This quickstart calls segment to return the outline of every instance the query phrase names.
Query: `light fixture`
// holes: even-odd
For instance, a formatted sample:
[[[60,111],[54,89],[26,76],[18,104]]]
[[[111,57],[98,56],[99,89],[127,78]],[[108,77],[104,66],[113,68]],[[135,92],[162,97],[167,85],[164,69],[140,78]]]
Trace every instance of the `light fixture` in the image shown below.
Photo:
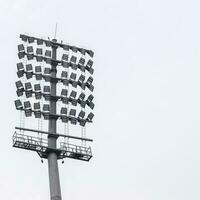
[[[67,99],[68,90],[66,89],[62,89],[61,92],[61,101],[66,104],[68,103],[68,97]]]
[[[17,88],[17,95],[18,97],[23,95],[24,89],[24,87],[21,81],[20,80],[15,83]]]
[[[51,57],[51,51],[50,50],[46,50],[45,53],[45,57]]]
[[[49,119],[50,109],[50,108],[49,104],[44,104],[43,107],[43,115],[45,120],[48,120]]]
[[[35,84],[34,86],[35,98],[37,99],[41,99],[41,88],[40,84]]]
[[[66,107],[62,107],[60,112],[61,116],[61,118],[62,122],[67,123],[68,121],[67,112],[67,108]]]
[[[15,100],[15,106],[17,110],[22,110],[23,108],[22,102],[19,100]]]
[[[84,85],[85,76],[81,74],[78,80],[78,85],[83,89],[85,89],[85,83]]]
[[[84,101],[85,95],[83,92],[79,95],[77,102],[82,106],[80,107],[85,108],[86,102]]]
[[[32,78],[33,74],[33,69],[32,64],[27,64],[26,67],[26,78],[28,79]]]
[[[34,38],[32,37],[28,37],[28,43],[33,43],[34,42]]]
[[[38,38],[37,41],[37,45],[42,45],[43,44],[43,40]]]
[[[27,42],[28,40],[28,36],[24,35],[21,34],[20,37],[22,40],[22,41]]]
[[[24,52],[25,50],[24,46],[25,45],[22,44],[18,45],[18,51],[20,52]]]
[[[88,115],[86,120],[90,121],[91,123],[92,121],[92,120],[94,116],[94,115],[91,111]]]
[[[93,74],[94,73],[94,69],[92,68],[93,64],[93,61],[89,59],[86,65],[85,69],[91,74]]]
[[[85,112],[81,110],[78,116],[78,119],[79,123],[81,126],[85,126],[86,122],[86,120],[84,120],[85,114]]]
[[[22,62],[18,63],[17,64],[17,68],[18,72],[17,70],[17,75],[19,78],[23,77],[25,70],[24,71],[24,66]]]
[[[32,86],[30,82],[26,82],[28,83],[25,83],[25,92],[26,98],[32,97]]]
[[[89,90],[92,91],[94,90],[94,86],[92,84],[93,80],[94,79],[90,76],[87,80],[85,84],[86,86],[86,88],[87,86]]]
[[[18,52],[18,58],[20,59],[24,58],[25,54],[25,52]]]
[[[31,105],[30,101],[25,101],[24,104],[25,115],[26,117],[30,117],[32,114]]]
[[[49,68],[45,68],[44,71],[44,77],[45,81],[49,82],[50,80],[51,69]]]
[[[72,105],[76,106],[77,104],[77,100],[76,99],[77,91],[76,93],[73,89],[70,94],[69,99],[71,101]]]
[[[44,86],[43,90],[44,94],[45,101],[46,100],[48,100],[49,102],[50,98],[50,86]]]
[[[34,112],[35,118],[41,118],[41,116],[40,103],[38,102],[36,103],[34,103]]]
[[[85,59],[81,57],[78,63],[78,65],[79,69],[83,72],[85,72],[85,68],[84,63],[85,65]]]
[[[77,56],[76,58],[73,54],[70,60],[70,64],[72,68],[72,69],[76,70],[78,66],[77,66],[76,62],[77,60]]]
[[[76,77],[77,75],[76,74],[72,72],[70,76],[70,80],[73,87],[77,87]]]
[[[35,76],[36,80],[42,80],[42,71],[41,66],[35,66]]]
[[[77,119],[75,118],[76,114],[76,110],[74,109],[70,109],[69,116],[70,114],[70,120],[71,124],[75,124],[74,125],[77,123]]]
[[[92,101],[94,97],[92,94],[90,95],[89,95],[86,101],[87,105],[92,109],[93,109],[95,105],[94,104]]]

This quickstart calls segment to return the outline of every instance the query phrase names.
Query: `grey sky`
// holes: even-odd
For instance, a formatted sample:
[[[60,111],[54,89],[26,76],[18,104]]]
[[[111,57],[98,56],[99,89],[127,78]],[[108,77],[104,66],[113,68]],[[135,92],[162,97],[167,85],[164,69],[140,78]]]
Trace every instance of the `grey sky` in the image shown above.
[[[14,1],[8,0],[0,0],[0,18],[1,30],[0,34],[1,54],[1,77],[0,81],[1,93],[1,146],[2,158],[0,176],[0,186],[1,198],[8,200],[40,200],[49,198],[49,190],[47,168],[47,163],[41,164],[39,156],[35,153],[12,148],[12,135],[18,122],[18,114],[14,108],[16,71],[18,35],[22,33],[44,37],[53,37],[56,22],[58,22],[58,29],[57,38],[71,44],[93,49],[95,53],[95,98],[96,103],[94,124],[88,128],[88,135],[94,138],[93,148],[94,158],[88,163],[66,159],[64,165],[60,164],[60,171],[63,199],[78,200],[122,199],[131,200],[200,200],[200,172],[200,149],[199,145],[200,99],[199,91],[200,81],[200,32],[199,23],[200,15],[199,11],[200,3],[196,0],[170,0],[166,1],[152,0],[126,0],[122,1],[116,0],[55,1],[23,0]]]

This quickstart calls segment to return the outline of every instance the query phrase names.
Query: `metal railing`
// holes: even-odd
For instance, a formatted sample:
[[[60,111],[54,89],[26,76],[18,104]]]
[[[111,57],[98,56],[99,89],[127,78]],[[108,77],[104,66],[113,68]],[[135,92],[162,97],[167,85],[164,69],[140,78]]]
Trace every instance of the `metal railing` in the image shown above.
[[[31,145],[29,144],[33,145],[47,147],[48,145],[48,143],[46,139],[35,137],[27,135],[17,133],[16,131],[13,136],[13,145],[17,143],[25,143]]]
[[[84,155],[88,155],[92,156],[91,147],[85,147],[71,144],[62,142],[60,142],[60,149],[63,150],[67,151],[68,152],[76,153]]]

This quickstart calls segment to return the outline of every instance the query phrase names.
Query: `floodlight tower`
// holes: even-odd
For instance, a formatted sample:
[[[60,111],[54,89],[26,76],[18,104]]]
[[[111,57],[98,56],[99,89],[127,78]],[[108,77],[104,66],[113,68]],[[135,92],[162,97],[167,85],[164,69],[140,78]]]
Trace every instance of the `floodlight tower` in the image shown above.
[[[80,125],[83,134],[86,123],[91,123],[94,115],[91,111],[85,118],[86,110],[86,106],[92,109],[94,108],[93,95],[89,94],[88,91],[93,92],[94,86],[92,85],[93,79],[92,75],[94,71],[92,67],[93,63],[92,58],[94,54],[93,51],[61,43],[57,42],[57,39],[50,40],[46,40],[22,34],[20,37],[24,43],[19,45],[18,46],[18,57],[24,61],[17,63],[17,74],[20,79],[16,83],[18,99],[15,102],[16,109],[20,111],[20,126],[14,128],[19,131],[19,134],[16,130],[13,136],[13,147],[36,151],[42,159],[47,159],[49,172],[50,198],[52,200],[61,200],[61,193],[59,175],[58,164],[57,160],[66,158],[66,157],[85,161],[89,161],[92,156],[91,148],[86,146],[87,141],[92,141],[92,139],[87,138],[84,133],[81,137],[70,134],[68,129],[67,134],[59,134],[57,131],[57,120],[59,119],[69,127],[69,123],[73,125]],[[24,123],[25,117],[29,117],[33,114],[42,124],[43,119],[48,121],[48,130],[42,130],[40,126],[37,130],[32,128],[24,127]],[[38,46],[45,44],[46,51],[43,55],[43,48],[37,48],[35,52],[33,47],[29,44],[36,42]],[[65,51],[62,55],[61,59],[57,59],[57,50],[59,47]],[[57,84],[62,83],[64,87],[61,91],[61,95],[57,95]],[[32,108],[31,103],[32,102],[25,99],[34,96],[37,101]],[[30,81],[28,82],[35,75],[35,80],[41,82],[34,84],[34,90]],[[34,60],[38,63],[35,67],[35,73],[33,70],[32,64],[27,63]],[[82,142],[81,146],[76,143],[69,143],[70,140],[77,140]],[[50,85],[45,85],[42,92],[41,81],[43,80],[46,84],[48,81]],[[60,114],[57,113],[58,103],[61,104]],[[61,77],[56,76],[58,69],[61,72]],[[65,140],[58,145],[58,139]],[[86,71],[89,75],[87,81],[85,81],[86,77]],[[74,73],[79,70],[79,79],[76,78],[78,73]],[[77,108],[81,112],[76,116]],[[38,137],[33,136],[34,133],[38,133]],[[47,104],[43,104],[43,100],[49,103]],[[25,136],[24,132],[29,132],[29,134]],[[44,66],[50,64],[50,68]],[[87,93],[88,95],[87,99],[85,99]],[[43,106],[43,110],[41,110],[41,105]],[[79,96],[76,98],[78,92]],[[71,72],[69,77],[70,70]]]

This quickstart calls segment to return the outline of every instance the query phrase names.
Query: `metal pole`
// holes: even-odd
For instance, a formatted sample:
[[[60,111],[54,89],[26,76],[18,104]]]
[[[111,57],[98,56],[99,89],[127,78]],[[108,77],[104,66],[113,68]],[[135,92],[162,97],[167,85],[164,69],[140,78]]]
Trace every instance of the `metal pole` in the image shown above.
[[[57,157],[56,153],[52,151],[48,155],[48,163],[49,175],[50,195],[50,199],[53,200],[61,200],[61,193],[59,176],[59,172],[58,168]],[[49,132],[54,134],[57,132],[56,129],[56,118],[50,118],[49,121]],[[48,140],[48,147],[56,149],[56,142],[57,138],[55,136],[51,135],[49,135]],[[52,114],[56,114],[56,99],[50,99],[50,111]],[[56,81],[52,80],[50,81],[51,87],[51,95],[55,96],[56,94]],[[53,62],[52,64],[51,62],[51,75],[52,77],[56,77],[57,70],[56,68],[57,64]],[[55,61],[57,56],[56,54],[57,50],[57,46],[56,45],[52,45],[52,59],[55,59]],[[52,42],[56,42],[55,38]]]

